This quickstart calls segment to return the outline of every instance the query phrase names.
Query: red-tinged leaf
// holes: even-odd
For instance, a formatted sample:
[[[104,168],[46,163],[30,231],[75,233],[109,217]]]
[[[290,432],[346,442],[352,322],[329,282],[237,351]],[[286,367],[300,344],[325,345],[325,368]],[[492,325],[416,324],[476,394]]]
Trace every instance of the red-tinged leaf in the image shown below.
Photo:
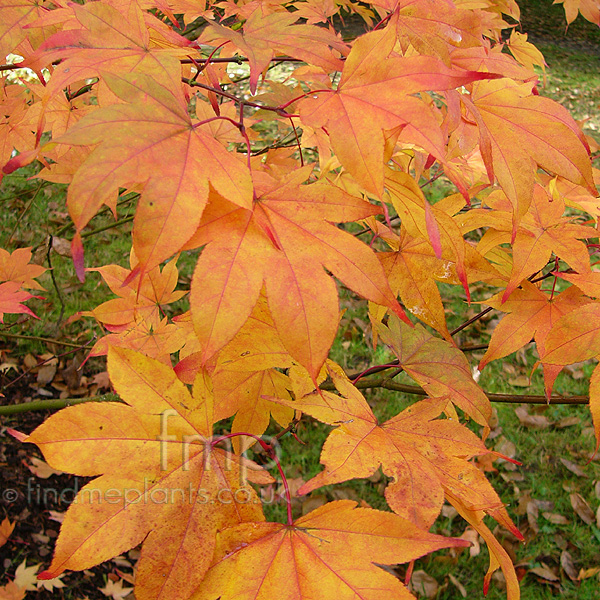
[[[366,600],[379,600],[384,597],[408,600],[413,598],[399,580],[376,565],[408,562],[436,549],[466,546],[468,542],[454,538],[446,538],[428,533],[395,515],[367,508],[356,508],[356,501],[341,500],[326,504],[288,525],[277,523],[249,523],[227,529],[219,534],[213,565],[191,600],[271,600],[274,596],[288,600],[317,600],[331,595],[341,600],[360,598]]]
[[[115,265],[109,265],[95,269],[88,269],[92,271],[98,271],[102,276],[105,282],[119,298],[113,299],[103,303],[92,310],[89,314],[106,325],[115,326],[131,324],[142,318],[150,321],[160,316],[161,307],[178,300],[184,295],[186,291],[175,291],[178,279],[178,271],[175,260],[171,260],[161,271],[158,266],[144,274],[140,280],[130,281],[127,285],[123,284],[132,271]],[[133,263],[132,269],[136,267]]]
[[[377,328],[383,342],[390,346],[404,371],[422,386],[430,397],[447,399],[459,407],[479,424],[486,426],[491,415],[491,406],[487,397],[473,379],[469,363],[463,353],[444,340],[434,337],[418,324],[412,328],[392,317],[389,321],[389,328],[379,323]]]
[[[544,364],[557,365],[563,366],[583,361],[600,355],[600,303],[591,302],[573,310],[560,318],[553,326],[546,338],[544,355],[541,357]]]
[[[68,29],[63,27],[48,39],[24,61],[24,65],[38,71],[52,62],[61,61],[53,70],[44,95],[46,102],[55,94],[60,92],[71,83],[91,78],[107,72],[121,74],[136,70],[154,74],[164,84],[168,82],[175,83],[179,71],[178,58],[189,54],[190,41],[170,31],[166,38],[158,32],[161,24],[156,18],[144,12],[135,0],[121,3],[93,2],[84,5],[70,4],[63,11],[61,22],[70,21]],[[60,14],[53,11],[46,14],[42,20],[56,20]],[[151,43],[151,37],[157,38]]]
[[[82,476],[100,475],[81,490],[66,514],[57,543],[54,558],[45,576],[52,579],[67,569],[84,570],[144,541],[136,579],[136,597],[142,600],[189,596],[200,582],[212,559],[216,531],[234,523],[263,520],[256,494],[240,476],[241,464],[236,457],[211,446],[212,426],[211,393],[204,378],[197,377],[192,396],[169,367],[133,351],[110,349],[108,370],[115,389],[126,403],[96,403],[68,408],[54,415],[23,441],[38,444],[50,466]],[[264,471],[247,471],[250,479],[264,482],[273,481]],[[230,501],[237,490],[243,490],[244,503],[222,501],[225,494]]]
[[[4,322],[3,318],[6,313],[26,314],[39,319],[33,312],[33,311],[22,303],[34,297],[33,295],[21,289],[21,283],[12,281],[0,283],[0,323]]]
[[[347,45],[327,29],[295,24],[300,15],[294,12],[281,11],[266,15],[261,8],[256,8],[248,17],[241,31],[236,31],[210,21],[200,38],[200,42],[217,46],[229,42],[249,59],[251,71],[250,86],[251,92],[255,94],[259,76],[265,70],[276,53],[292,56],[313,65],[320,66],[328,72],[342,70],[343,62],[332,53],[331,47],[342,53],[347,53]]]
[[[600,370],[597,365],[590,379],[589,390],[589,406],[592,417],[596,438],[596,444],[595,453],[597,453],[600,446]]]
[[[565,314],[589,302],[576,287],[571,287],[552,298],[547,294],[528,281],[523,281],[522,288],[514,291],[506,302],[502,303],[502,291],[482,303],[509,314],[503,318],[494,330],[487,350],[479,365],[480,371],[491,361],[504,357],[516,351],[535,338],[539,354],[543,357],[545,353],[545,340],[554,323]]]
[[[483,520],[484,515],[483,511],[473,510],[464,505],[458,498],[452,498],[452,504],[463,518],[478,532],[487,544],[490,554],[490,565],[488,570],[484,579],[483,592],[485,596],[488,591],[492,574],[499,568],[501,568],[506,581],[506,586],[507,600],[519,600],[520,596],[520,590],[519,583],[512,560],[504,548],[485,524]]]
[[[589,273],[591,269],[589,254],[585,244],[577,239],[593,237],[598,233],[594,228],[571,223],[569,218],[563,216],[565,208],[561,198],[552,199],[543,187],[535,185],[532,201],[526,218],[521,221],[521,226],[517,231],[513,246],[513,267],[510,280],[503,295],[504,302],[524,279],[542,269],[547,263],[553,252],[579,273]]]
[[[381,197],[384,189],[384,151],[386,130],[402,129],[403,140],[413,142],[438,158],[445,157],[444,142],[436,115],[430,107],[412,94],[424,90],[443,90],[452,89],[492,75],[449,68],[440,59],[424,56],[401,57],[390,56],[396,40],[393,28],[371,32],[357,39],[345,63],[337,90],[310,95],[299,103],[300,120],[314,129],[324,128],[329,135],[334,152],[342,164],[367,191]]]
[[[114,202],[119,187],[140,183],[144,184],[134,223],[134,248],[142,270],[151,269],[179,250],[197,229],[208,195],[209,181],[224,197],[241,206],[250,207],[252,199],[252,184],[246,167],[199,127],[195,127],[187,113],[187,105],[180,88],[167,87],[145,74],[118,75],[106,74],[105,79],[113,92],[125,102],[95,111],[80,121],[60,139],[61,143],[80,145],[99,144],[77,172],[69,189],[69,210],[79,233],[104,202]]]
[[[255,173],[256,201],[253,212],[238,208],[217,196],[210,202],[200,227],[187,246],[192,247],[207,244],[197,264],[191,291],[191,307],[196,332],[201,341],[204,363],[234,336],[249,316],[257,300],[264,281],[270,310],[281,339],[288,353],[316,376],[326,358],[337,330],[338,313],[337,292],[334,281],[326,273],[323,266],[350,288],[372,301],[389,307],[399,315],[403,312],[391,290],[382,268],[373,251],[354,237],[330,224],[334,222],[357,220],[378,213],[380,209],[327,183],[299,185],[309,173],[305,171],[291,175],[279,182],[263,174]]]
[[[440,513],[446,490],[450,490],[468,506],[491,514],[503,507],[502,503],[481,471],[465,459],[489,453],[480,439],[456,421],[437,419],[447,404],[447,399],[429,399],[418,402],[380,426],[365,399],[342,373],[340,367],[329,367],[329,374],[342,396],[315,391],[293,401],[273,400],[302,411],[326,423],[339,426],[330,435],[323,448],[320,461],[326,469],[301,487],[298,493],[305,494],[321,486],[344,481],[358,477],[370,477],[381,466],[384,473],[393,479],[385,493],[388,504],[396,513],[423,528],[428,529]]]
[[[31,248],[19,248],[10,253],[0,247],[0,281],[13,281],[21,284],[21,286],[30,289],[45,290],[35,279],[44,273],[47,270],[42,266],[30,263],[32,255]]]
[[[533,194],[535,165],[595,191],[587,147],[580,129],[564,107],[547,98],[531,95],[532,83],[519,84],[507,78],[501,80],[474,82],[471,100],[466,105],[476,120],[480,130],[482,155],[492,182],[496,178],[513,205],[515,227],[527,211]]]

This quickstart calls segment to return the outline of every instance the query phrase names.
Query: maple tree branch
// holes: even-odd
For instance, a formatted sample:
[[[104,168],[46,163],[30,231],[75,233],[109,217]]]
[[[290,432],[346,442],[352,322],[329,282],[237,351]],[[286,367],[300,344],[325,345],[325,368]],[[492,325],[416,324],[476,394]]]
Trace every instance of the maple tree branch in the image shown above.
[[[4,71],[20,69],[23,68],[19,63],[14,63],[16,64],[10,64],[0,65],[0,72]]]
[[[483,390],[490,401],[494,402],[524,404],[550,404],[581,405],[589,403],[589,396],[565,396],[553,395],[549,400],[543,395],[529,395],[490,393]],[[378,377],[368,376],[354,384],[357,389],[378,388],[382,388],[409,394],[428,396],[427,392],[421,387],[416,385],[402,384],[391,381],[389,377]],[[337,390],[332,382],[326,381],[319,388],[328,391],[332,391]]]
[[[43,410],[57,410],[71,406],[91,402],[116,402],[123,403],[116,394],[105,394],[100,396],[81,398],[53,399],[32,401],[20,404],[0,406],[0,416],[7,416],[25,413],[25,412]]]
[[[33,336],[18,334],[8,333],[0,330],[0,336],[11,339],[19,339],[35,341],[54,344],[80,349],[82,344],[77,344],[69,342],[62,341],[57,339],[45,337]]]
[[[288,113],[280,107],[270,106],[248,101],[240,98],[223,90],[207,85],[189,78],[184,77],[181,81],[192,87],[199,87],[231,100],[234,102],[255,108],[274,112],[280,116],[287,118],[297,116],[290,113]]]
[[[60,305],[60,312],[53,332],[54,334],[58,333],[62,320],[64,316],[65,308],[65,303],[60,289],[57,282],[52,264],[51,257],[51,253],[53,245],[53,237],[51,234],[48,239],[48,242],[46,255],[48,263],[50,274],[54,289],[58,298]]]

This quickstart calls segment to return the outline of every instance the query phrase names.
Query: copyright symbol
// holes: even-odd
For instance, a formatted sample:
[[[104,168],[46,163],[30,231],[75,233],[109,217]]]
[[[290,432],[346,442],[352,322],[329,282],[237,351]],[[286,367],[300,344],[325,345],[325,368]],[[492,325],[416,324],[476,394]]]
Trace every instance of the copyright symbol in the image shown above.
[[[6,502],[7,502],[11,503],[16,501],[18,497],[18,493],[17,490],[13,489],[5,489],[2,493],[2,499]]]

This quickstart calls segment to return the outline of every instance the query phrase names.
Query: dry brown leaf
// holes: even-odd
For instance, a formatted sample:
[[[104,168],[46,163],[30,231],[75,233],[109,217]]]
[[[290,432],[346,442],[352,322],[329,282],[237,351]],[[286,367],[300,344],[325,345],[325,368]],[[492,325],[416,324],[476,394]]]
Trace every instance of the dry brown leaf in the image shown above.
[[[516,377],[509,379],[508,384],[514,387],[521,387],[525,388],[529,387],[531,383],[529,377],[525,375],[520,375]]]
[[[463,533],[460,538],[465,540],[471,543],[471,547],[469,549],[469,553],[471,557],[479,556],[480,550],[479,535],[477,531],[471,527],[467,527]]]
[[[560,559],[560,563],[563,569],[569,578],[573,581],[578,580],[578,573],[574,565],[572,557],[569,552],[563,549]]]
[[[570,498],[571,504],[574,510],[578,515],[586,524],[590,525],[595,522],[595,516],[591,508],[587,502],[580,494],[575,492],[570,494]]]
[[[527,410],[526,406],[521,406],[515,409],[515,413],[519,420],[522,425],[529,428],[538,429],[544,429],[550,426],[552,423],[548,418],[543,415],[530,415]]]
[[[543,515],[545,519],[554,524],[564,525],[569,523],[568,519],[562,515],[548,512],[544,512]]]
[[[576,425],[581,423],[581,419],[579,417],[571,416],[569,417],[565,417],[556,422],[554,426],[559,429],[565,428],[571,426]]]
[[[37,385],[43,386],[51,382],[54,378],[57,372],[58,360],[55,358],[42,366],[38,369],[37,378]]]
[[[31,457],[30,460],[32,464],[27,466],[31,473],[42,479],[47,479],[53,475],[60,475],[64,472],[56,470],[51,467],[44,461],[35,457]]]
[[[526,511],[528,523],[530,527],[536,534],[539,533],[539,526],[537,521],[539,514],[539,509],[537,504],[532,501],[527,504],[527,513]]]
[[[529,569],[529,573],[531,573],[544,580],[551,582],[557,582],[561,579],[546,565],[542,565],[541,567],[536,567]]]
[[[567,459],[561,457],[560,460],[565,467],[570,471],[576,475],[580,477],[588,477],[584,470],[577,464]]]
[[[408,588],[422,598],[432,599],[436,597],[439,587],[437,581],[423,570],[417,570],[413,574]]]
[[[465,598],[467,597],[467,592],[464,586],[459,582],[457,578],[450,573],[449,574],[449,578],[452,583],[458,590],[462,597]]]

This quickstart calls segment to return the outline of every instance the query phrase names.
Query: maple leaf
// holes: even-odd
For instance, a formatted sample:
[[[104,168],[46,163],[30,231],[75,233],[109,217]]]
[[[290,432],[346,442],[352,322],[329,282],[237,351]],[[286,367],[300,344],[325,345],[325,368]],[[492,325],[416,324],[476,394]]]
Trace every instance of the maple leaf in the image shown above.
[[[9,281],[0,284],[0,323],[3,323],[3,317],[5,313],[27,314],[35,318],[39,318],[33,312],[33,311],[22,303],[34,297],[36,297],[21,289],[21,285],[19,282]]]
[[[13,531],[16,523],[11,523],[6,516],[0,524],[0,546],[3,546],[9,538]]]
[[[572,286],[553,298],[528,281],[523,281],[521,288],[513,292],[506,302],[502,303],[502,291],[483,302],[483,303],[496,309],[508,313],[494,329],[487,351],[479,363],[479,369],[482,370],[489,362],[506,356],[516,351],[531,341],[535,337],[539,354],[543,358],[545,353],[544,348],[545,339],[553,325],[561,316],[589,302],[576,287]]]
[[[169,261],[162,270],[157,266],[144,274],[139,282],[131,280],[131,272],[138,265],[134,255],[131,255],[131,271],[116,265],[108,265],[103,267],[87,270],[99,272],[108,286],[119,298],[107,301],[96,307],[88,314],[103,323],[113,326],[124,325],[136,322],[140,317],[147,320],[152,320],[160,316],[161,306],[175,302],[185,295],[186,291],[175,291],[178,279],[178,271],[175,260]]]
[[[222,195],[235,204],[249,208],[252,201],[252,183],[246,166],[231,155],[207,133],[190,119],[181,86],[174,87],[160,83],[147,74],[138,73],[117,75],[106,73],[104,79],[111,90],[126,103],[98,109],[75,124],[58,142],[77,145],[99,144],[78,170],[69,189],[68,201],[69,211],[77,230],[74,240],[74,261],[82,268],[79,233],[104,202],[114,207],[118,188],[141,182],[144,186],[134,221],[133,244],[141,272],[151,269],[179,250],[197,228],[208,196],[209,182]]]
[[[396,513],[427,530],[441,511],[445,490],[449,490],[469,506],[493,515],[504,506],[481,471],[465,459],[489,453],[478,437],[454,420],[436,420],[447,405],[447,399],[429,399],[418,402],[390,420],[380,425],[363,396],[349,381],[338,367],[330,365],[329,374],[342,396],[314,391],[294,401],[273,400],[302,411],[325,423],[339,426],[330,435],[324,445],[320,460],[326,469],[298,489],[298,494],[305,494],[319,487],[358,477],[370,477],[381,465],[384,473],[394,479],[385,492],[387,503]],[[515,526],[502,515],[502,519],[514,532]]]
[[[153,15],[143,12],[136,0],[127,0],[119,3],[95,2],[83,5],[71,4],[66,8],[48,12],[37,24],[42,25],[48,20],[53,23],[59,20],[69,22],[69,27],[63,28],[49,38],[33,53],[26,58],[23,64],[37,71],[52,62],[61,61],[53,70],[44,95],[45,102],[73,82],[92,78],[104,72],[125,73],[135,70],[151,73],[165,82],[172,80],[179,67],[177,57],[186,55],[190,41],[170,31],[168,40],[162,39],[160,44],[152,44],[149,27],[159,27],[159,22]]]
[[[142,600],[188,596],[197,587],[212,559],[216,529],[243,521],[262,521],[263,516],[255,494],[241,475],[242,465],[235,456],[211,446],[212,426],[212,396],[207,380],[197,377],[192,396],[170,367],[132,351],[110,348],[108,359],[108,370],[114,387],[125,403],[102,403],[68,408],[54,415],[28,436],[13,432],[18,439],[37,444],[49,464],[64,471],[84,476],[102,475],[83,487],[65,515],[51,566],[40,577],[48,579],[56,577],[66,569],[84,570],[144,541],[137,574],[136,597]],[[272,478],[265,472],[247,470],[252,481],[271,482]],[[231,501],[241,494],[245,497],[242,502]]]
[[[106,596],[112,597],[115,600],[120,600],[128,596],[132,592],[134,588],[130,587],[124,587],[124,581],[121,579],[116,582],[108,578],[106,585],[102,588],[98,589]]]
[[[533,82],[521,84],[506,78],[494,81],[481,81],[473,83],[471,97],[462,94],[461,98],[477,123],[479,128],[481,153],[491,182],[497,180],[513,205],[514,211],[514,228],[528,210],[533,194],[536,165],[550,172],[586,187],[595,193],[587,144],[579,128],[566,109],[550,99],[532,95]]]
[[[456,47],[472,47],[481,45],[483,32],[481,15],[471,10],[464,10],[450,3],[440,3],[435,0],[402,0],[398,3],[394,0],[380,0],[378,4],[385,6],[391,10],[397,10],[397,35],[404,54],[411,44],[419,54],[436,56],[443,60],[446,64],[450,63],[452,50]]]
[[[366,600],[378,600],[384,597],[409,600],[414,598],[397,578],[373,564],[393,564],[407,562],[434,550],[469,545],[463,540],[434,535],[417,528],[411,523],[393,514],[366,508],[356,508],[356,501],[340,500],[322,506],[288,525],[277,523],[245,524],[227,529],[219,534],[214,563],[191,600],[214,600],[219,597],[223,600],[267,600],[275,597],[287,600],[316,600],[332,594],[341,600],[348,600],[360,597]]]
[[[13,52],[16,48],[27,36],[27,32],[24,27],[36,19],[42,10],[41,3],[34,0],[4,0],[2,3],[2,18],[0,21],[0,56],[4,57]]]
[[[492,574],[499,568],[501,568],[506,580],[506,584],[507,600],[519,600],[520,596],[519,582],[512,561],[510,557],[502,545],[485,524],[483,519],[485,515],[483,510],[474,510],[465,505],[459,498],[454,497],[450,500],[452,504],[458,512],[481,536],[487,544],[490,554],[490,565],[484,579],[484,595],[487,595]]]
[[[44,273],[47,269],[42,266],[35,264],[30,264],[32,253],[31,248],[19,248],[10,253],[0,247],[0,281],[10,281],[20,283],[22,287],[32,289],[45,290],[35,279]]]
[[[600,7],[596,0],[554,0],[553,4],[563,4],[566,18],[568,24],[572,23],[577,17],[579,13],[586,19],[591,22],[600,26]]]
[[[234,336],[247,319],[257,301],[264,282],[269,306],[276,328],[287,352],[315,376],[326,359],[337,330],[338,314],[337,291],[334,281],[325,272],[324,267],[350,288],[370,300],[389,307],[400,315],[404,314],[389,286],[382,268],[371,249],[331,223],[357,220],[377,213],[380,209],[327,183],[301,184],[309,174],[310,167],[289,175],[280,181],[259,172],[254,173],[256,199],[253,212],[237,206],[216,195],[209,203],[197,232],[184,249],[206,245],[197,263],[190,298],[194,326],[202,346],[203,365]]]
[[[244,55],[248,57],[251,71],[250,88],[253,94],[256,90],[259,76],[266,68],[277,51],[302,60],[310,64],[319,66],[328,71],[340,71],[344,63],[332,54],[330,47],[342,53],[347,52],[347,45],[338,37],[326,29],[307,25],[294,24],[301,15],[285,11],[265,14],[261,8],[256,8],[248,17],[241,31],[235,31],[213,22],[209,22],[207,27],[199,38],[199,42],[218,46],[228,41]]]
[[[473,380],[469,363],[464,354],[446,341],[433,336],[418,324],[412,328],[392,317],[388,323],[389,328],[381,324],[376,325],[383,342],[389,345],[398,358],[400,366],[411,377],[432,397],[446,399],[457,405],[479,424],[486,425],[491,415],[491,406],[485,394]]]
[[[446,67],[441,60],[426,56],[400,57],[391,55],[396,39],[393,28],[388,27],[380,31],[373,31],[357,39],[345,63],[337,91],[320,91],[299,102],[300,121],[314,129],[323,128],[329,135],[334,152],[342,164],[367,191],[381,197],[384,187],[383,175],[384,165],[385,130],[402,130],[403,140],[413,142],[437,157],[445,157],[444,139],[436,115],[428,105],[412,95],[419,91],[452,89],[491,75]]]

